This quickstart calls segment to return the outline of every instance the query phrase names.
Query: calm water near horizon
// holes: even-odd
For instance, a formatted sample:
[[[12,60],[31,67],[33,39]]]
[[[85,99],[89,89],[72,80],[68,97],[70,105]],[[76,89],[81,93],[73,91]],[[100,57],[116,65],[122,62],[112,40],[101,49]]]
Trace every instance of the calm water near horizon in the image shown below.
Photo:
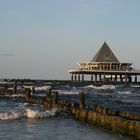
[[[71,116],[61,115],[57,115],[60,113],[55,110],[57,109],[47,110],[47,111],[40,107],[40,106],[24,103],[24,100],[21,98],[19,99],[12,95],[7,96],[9,95],[3,96],[1,94],[0,99],[0,140],[25,140],[23,139],[36,140],[40,139],[44,140],[48,139],[49,140],[80,140],[78,139],[85,140],[135,140],[129,137],[123,136],[116,134],[112,134],[112,133],[102,129],[74,120]],[[116,86],[112,85],[105,85],[98,87],[91,85],[84,87],[77,87],[66,85],[60,85],[54,89],[58,91],[61,98],[66,98],[72,101],[78,101],[78,95],[79,91],[83,90],[86,95],[86,103],[90,104],[94,104],[107,107],[111,107],[111,108],[122,111],[127,111],[140,114],[140,85],[131,85],[127,87],[123,85]],[[37,96],[44,96],[44,94],[39,90]]]

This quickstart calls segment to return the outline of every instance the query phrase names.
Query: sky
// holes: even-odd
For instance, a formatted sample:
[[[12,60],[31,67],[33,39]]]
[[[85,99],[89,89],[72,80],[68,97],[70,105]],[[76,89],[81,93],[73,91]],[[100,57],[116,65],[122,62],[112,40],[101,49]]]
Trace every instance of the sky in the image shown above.
[[[112,50],[121,62],[132,62],[134,67],[140,69],[140,20],[140,0],[0,0],[0,79],[7,78],[19,78],[42,79],[70,79],[70,75],[67,70],[77,66],[77,62],[90,61],[104,42],[105,40]]]

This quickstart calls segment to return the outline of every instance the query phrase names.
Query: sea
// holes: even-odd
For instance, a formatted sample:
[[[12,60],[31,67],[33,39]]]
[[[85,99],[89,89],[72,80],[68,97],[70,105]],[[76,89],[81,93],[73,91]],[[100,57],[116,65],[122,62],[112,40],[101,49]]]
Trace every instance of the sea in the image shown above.
[[[69,114],[66,111],[55,108],[49,110],[45,110],[42,106],[25,103],[24,99],[23,91],[25,87],[24,85],[20,84],[18,88],[19,93],[14,95],[12,94],[1,94],[0,97],[0,140],[23,140],[27,139],[32,140],[132,140],[136,139],[132,137],[123,136],[119,134],[115,134],[109,131],[99,127],[90,125],[76,120]],[[57,85],[52,82],[44,83],[39,85],[35,88],[36,92],[32,95],[41,98],[45,96],[44,90],[51,87],[53,91],[58,91],[59,98],[69,100],[72,102],[78,102],[79,100],[78,96],[79,92],[84,91],[86,98],[86,104],[91,104],[104,107],[110,108],[115,110],[132,112],[133,113],[140,114],[140,85],[135,85],[133,84],[128,86],[124,85],[104,85],[96,86],[91,84],[87,85],[83,85],[77,86],[69,84],[62,84],[57,81]],[[12,88],[12,84],[9,84],[8,89]],[[5,84],[0,83],[1,88]]]

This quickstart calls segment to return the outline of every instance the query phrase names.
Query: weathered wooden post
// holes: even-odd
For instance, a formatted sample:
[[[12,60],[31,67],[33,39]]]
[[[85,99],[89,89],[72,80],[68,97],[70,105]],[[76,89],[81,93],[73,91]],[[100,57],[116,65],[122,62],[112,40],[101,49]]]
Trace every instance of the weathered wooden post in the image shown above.
[[[35,86],[32,86],[32,93],[35,93]]]
[[[48,101],[50,101],[51,95],[51,89],[49,88],[50,89],[46,89],[46,96],[45,100]]]
[[[80,104],[80,109],[84,109],[85,107],[85,96],[84,92],[80,92],[79,94]]]
[[[26,88],[25,91],[25,101],[28,102],[29,102],[29,101],[31,97],[31,92],[30,88]]]
[[[45,93],[47,95],[43,98],[42,103],[45,108],[50,108],[51,106],[51,88],[47,89],[46,89]]]
[[[53,98],[53,106],[56,106],[58,103],[58,92],[55,92],[52,94]]]
[[[135,135],[139,140],[140,138],[140,122],[136,122],[135,127]]]
[[[8,91],[8,86],[9,85],[5,84],[4,91],[6,94]]]
[[[125,84],[127,84],[127,74],[125,74]]]
[[[17,92],[17,85],[14,85],[13,88],[13,94],[16,94]]]

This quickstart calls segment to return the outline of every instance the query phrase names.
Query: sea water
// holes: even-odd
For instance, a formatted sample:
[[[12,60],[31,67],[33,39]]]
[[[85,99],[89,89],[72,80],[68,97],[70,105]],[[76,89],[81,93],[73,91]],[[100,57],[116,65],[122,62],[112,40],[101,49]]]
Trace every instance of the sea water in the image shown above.
[[[45,140],[80,140],[121,140],[133,140],[133,138],[122,136],[118,134],[114,134],[106,130],[80,122],[75,120],[69,115],[64,112],[62,113],[59,109],[54,108],[50,110],[46,110],[38,105],[29,104],[25,103],[22,97],[24,95],[1,95],[0,98],[0,140],[23,140],[27,139],[32,140],[36,140],[40,139]],[[62,99],[65,98],[72,101],[78,101],[78,95],[80,91],[84,91],[86,95],[86,104],[93,104],[112,108],[118,110],[123,111],[127,111],[140,114],[140,85],[134,85],[126,86],[122,85],[118,86],[110,85],[104,85],[99,87],[91,85],[87,86],[79,87],[72,87],[68,85],[60,87],[54,90],[59,91],[59,95]],[[44,96],[44,93],[39,90],[43,88],[38,86],[39,91],[37,95]]]

